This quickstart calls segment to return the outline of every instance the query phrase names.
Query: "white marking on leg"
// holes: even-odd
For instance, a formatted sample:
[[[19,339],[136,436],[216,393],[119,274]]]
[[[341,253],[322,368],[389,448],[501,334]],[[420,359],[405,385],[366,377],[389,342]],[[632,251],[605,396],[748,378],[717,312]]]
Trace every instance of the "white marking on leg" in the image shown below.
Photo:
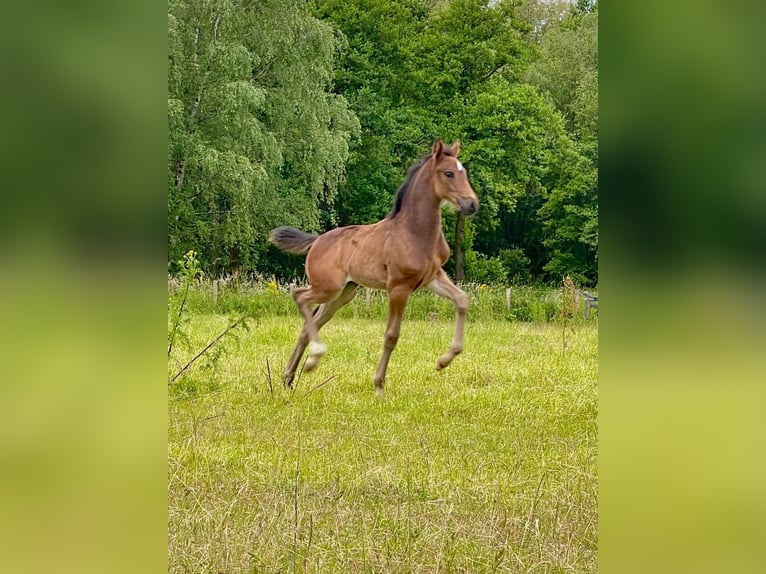
[[[311,356],[322,356],[326,353],[327,349],[326,345],[319,341],[311,341],[309,345],[309,352]]]

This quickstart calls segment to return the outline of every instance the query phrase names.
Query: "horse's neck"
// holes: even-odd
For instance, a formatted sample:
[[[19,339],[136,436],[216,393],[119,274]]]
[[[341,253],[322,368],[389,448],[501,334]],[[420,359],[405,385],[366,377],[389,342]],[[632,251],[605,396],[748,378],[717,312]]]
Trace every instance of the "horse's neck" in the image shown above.
[[[432,185],[432,179],[428,178],[424,181],[417,182],[425,188],[412,189],[405,201],[400,214],[400,224],[417,236],[424,239],[440,237],[442,233],[442,224],[440,200],[433,195],[428,188]]]

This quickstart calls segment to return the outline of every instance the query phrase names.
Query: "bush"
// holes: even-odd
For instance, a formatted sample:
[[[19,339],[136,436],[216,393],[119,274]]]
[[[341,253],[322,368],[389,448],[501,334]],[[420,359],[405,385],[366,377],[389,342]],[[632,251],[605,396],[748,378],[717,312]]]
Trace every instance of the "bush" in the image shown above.
[[[502,261],[497,257],[489,257],[470,250],[465,253],[465,275],[467,280],[474,282],[487,284],[494,283],[502,283],[506,281],[507,273]]]
[[[499,252],[498,258],[505,270],[505,278],[509,283],[517,285],[526,285],[530,283],[532,278],[531,273],[531,260],[525,254],[521,248],[514,248],[512,249],[504,249]]]

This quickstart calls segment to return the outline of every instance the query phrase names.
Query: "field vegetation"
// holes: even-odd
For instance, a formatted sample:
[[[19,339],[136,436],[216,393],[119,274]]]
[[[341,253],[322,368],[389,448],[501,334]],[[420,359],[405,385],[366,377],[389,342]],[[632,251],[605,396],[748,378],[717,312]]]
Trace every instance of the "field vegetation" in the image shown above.
[[[177,345],[169,357],[169,372],[174,372],[242,316],[250,315],[245,328],[234,328],[169,386],[168,478],[169,572],[595,572],[597,568],[597,319],[563,318],[541,311],[537,317],[521,317],[522,300],[536,301],[539,309],[561,308],[559,291],[514,289],[518,307],[505,308],[505,289],[481,285],[468,286],[473,302],[466,328],[466,351],[444,372],[434,370],[435,358],[448,347],[453,331],[453,309],[428,292],[413,296],[389,369],[385,399],[376,398],[371,380],[382,348],[385,308],[382,294],[364,292],[321,331],[329,350],[318,370],[298,378],[294,389],[283,388],[280,375],[300,329],[300,319],[283,285],[266,281],[220,287],[214,306],[208,281],[188,289]],[[171,302],[185,295],[180,285]]]

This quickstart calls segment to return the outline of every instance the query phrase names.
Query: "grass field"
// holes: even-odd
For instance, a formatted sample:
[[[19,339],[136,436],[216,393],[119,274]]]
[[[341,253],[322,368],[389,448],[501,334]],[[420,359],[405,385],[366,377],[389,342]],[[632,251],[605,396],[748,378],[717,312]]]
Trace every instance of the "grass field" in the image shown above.
[[[300,377],[294,392],[282,388],[280,376],[301,325],[296,315],[261,318],[228,347],[214,370],[195,369],[169,387],[168,481],[170,572],[250,573],[327,572],[597,572],[597,325],[581,323],[566,332],[567,344],[563,350],[560,325],[498,321],[468,321],[465,350],[446,371],[436,372],[433,364],[451,341],[453,322],[441,320],[407,320],[389,366],[385,400],[376,399],[371,380],[382,348],[384,321],[338,317],[321,331],[329,350],[318,370]],[[192,346],[202,346],[228,324],[225,316],[196,314],[187,327]]]

